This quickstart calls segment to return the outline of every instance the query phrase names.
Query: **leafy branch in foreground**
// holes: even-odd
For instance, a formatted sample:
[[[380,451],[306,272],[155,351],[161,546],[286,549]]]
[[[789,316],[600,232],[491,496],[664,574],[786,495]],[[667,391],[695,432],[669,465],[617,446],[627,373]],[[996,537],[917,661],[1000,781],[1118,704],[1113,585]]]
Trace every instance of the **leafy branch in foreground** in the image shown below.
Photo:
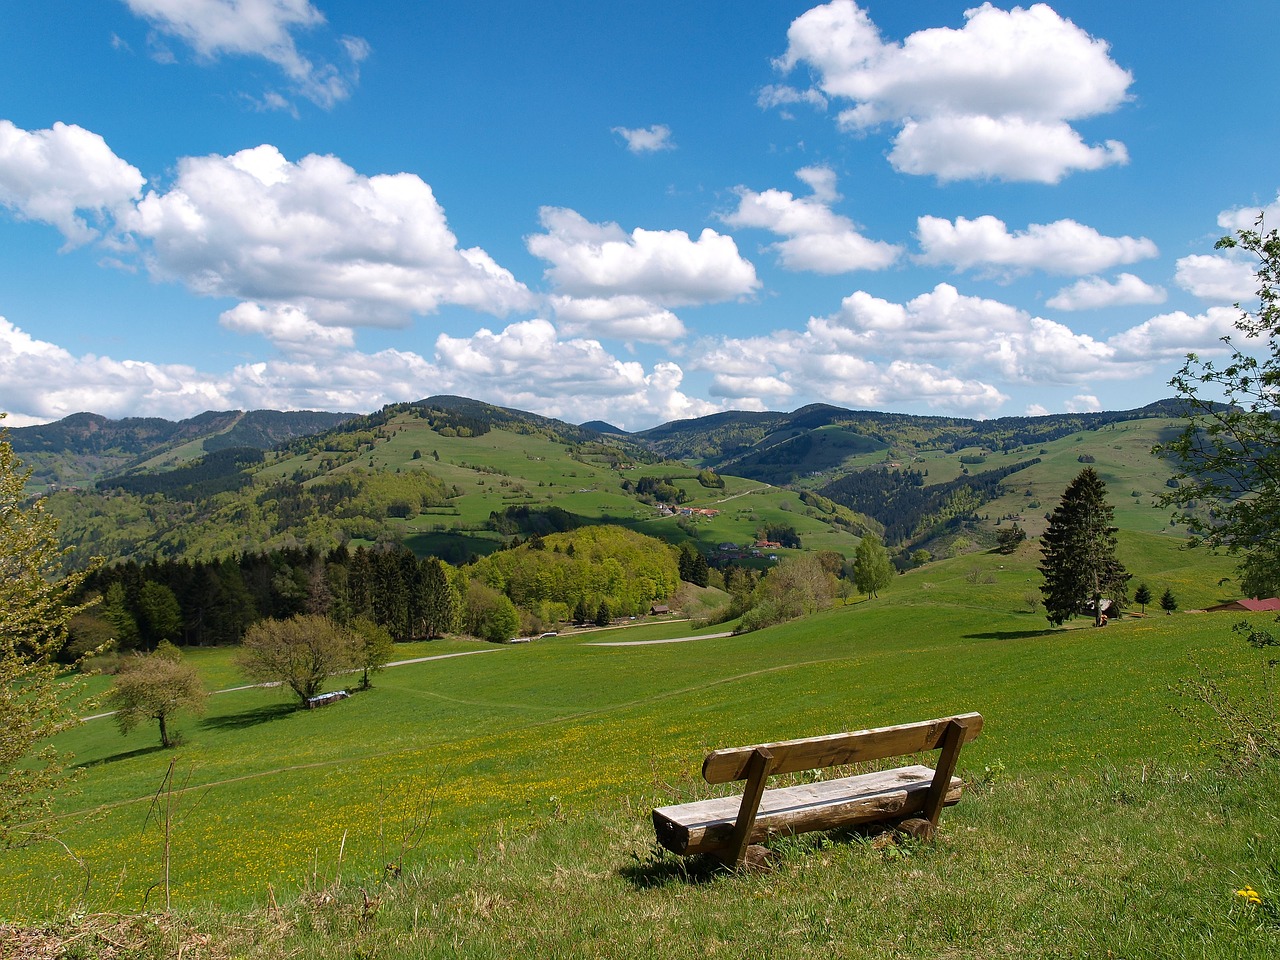
[[[79,721],[74,708],[82,691],[78,683],[62,680],[62,670],[53,659],[66,642],[68,621],[83,608],[68,601],[86,574],[61,575],[63,553],[56,536],[57,520],[44,512],[42,501],[26,504],[25,487],[30,472],[22,469],[5,434],[0,431],[0,847],[17,841],[16,826],[46,810],[64,773],[64,760],[51,745],[39,746]]]
[[[1246,251],[1256,258],[1257,305],[1252,309],[1243,308],[1234,326],[1245,339],[1242,347],[1229,336],[1222,338],[1231,355],[1220,365],[1191,353],[1170,383],[1187,407],[1185,428],[1175,440],[1156,448],[1179,464],[1178,486],[1160,498],[1164,505],[1178,508],[1177,519],[1187,525],[1198,542],[1243,555],[1241,571],[1245,594],[1265,597],[1280,591],[1280,400],[1280,233],[1263,231],[1261,217],[1254,228],[1218,240],[1217,249]]]

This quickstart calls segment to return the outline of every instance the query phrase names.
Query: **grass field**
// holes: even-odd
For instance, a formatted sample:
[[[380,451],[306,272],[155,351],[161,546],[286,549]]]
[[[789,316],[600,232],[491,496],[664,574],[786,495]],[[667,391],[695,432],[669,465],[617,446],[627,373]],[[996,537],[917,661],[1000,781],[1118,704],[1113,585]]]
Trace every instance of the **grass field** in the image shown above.
[[[695,633],[684,623],[586,633],[511,647],[442,640],[398,652],[398,658],[461,654],[385,670],[372,689],[328,709],[298,713],[275,691],[245,690],[212,696],[207,717],[180,721],[183,746],[162,752],[149,728],[122,738],[109,719],[90,721],[63,739],[83,770],[75,794],[62,798],[56,843],[0,854],[0,917],[131,912],[163,905],[163,833],[148,810],[171,760],[179,787],[168,862],[173,913],[148,936],[157,956],[202,936],[230,956],[743,956],[969,956],[1264,957],[1280,949],[1280,926],[1269,909],[1280,897],[1280,777],[1264,770],[1245,777],[1225,774],[1211,743],[1222,734],[1200,702],[1177,694],[1180,681],[1208,672],[1239,693],[1256,677],[1256,655],[1230,634],[1231,616],[1185,613],[1128,618],[1107,627],[1053,630],[1026,604],[1036,557],[975,555],[928,566],[897,579],[883,597],[754,634],[665,644],[601,645]],[[944,816],[940,839],[930,847],[852,835],[780,841],[781,865],[768,876],[721,875],[654,850],[649,809],[711,794],[696,773],[706,749],[914,720],[967,710],[983,712],[986,731],[960,758],[970,793]],[[1125,562],[1154,588],[1172,583],[1185,609],[1219,600],[1219,561],[1177,549],[1161,536],[1125,537]],[[227,650],[192,652],[211,689],[236,683]],[[1250,884],[1265,904],[1249,905],[1234,892]]]

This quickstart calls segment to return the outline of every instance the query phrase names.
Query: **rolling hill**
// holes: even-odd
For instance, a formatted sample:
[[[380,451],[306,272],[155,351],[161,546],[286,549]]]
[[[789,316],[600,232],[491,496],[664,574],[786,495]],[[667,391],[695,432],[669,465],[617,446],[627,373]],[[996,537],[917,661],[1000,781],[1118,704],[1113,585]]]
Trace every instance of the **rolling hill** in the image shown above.
[[[395,542],[454,563],[490,553],[509,540],[572,525],[616,522],[679,544],[689,542],[713,559],[721,543],[749,544],[769,529],[792,529],[804,548],[850,555],[860,536],[873,531],[902,557],[923,550],[938,558],[992,543],[1002,524],[1017,522],[1034,537],[1057,496],[1084,462],[1092,463],[1112,489],[1112,499],[1142,529],[1176,534],[1155,502],[1174,471],[1150,452],[1179,427],[1173,400],[1130,411],[980,421],[874,413],[817,404],[791,413],[727,413],[624,436],[459,397],[439,396],[331,421],[324,430],[296,436],[312,415],[211,414],[175,425],[162,421],[105,421],[85,415],[45,427],[12,431],[25,457],[48,477],[55,463],[83,475],[78,489],[55,491],[48,501],[79,564],[95,554],[111,559],[189,556],[207,558],[305,543],[325,551],[343,543]],[[266,439],[291,433],[264,451]]]
[[[7,434],[14,450],[32,471],[31,492],[90,484],[104,477],[141,470],[156,471],[227,448],[268,449],[291,439],[328,430],[355,415],[311,411],[291,412],[259,410],[209,412],[178,422],[157,418],[127,418],[115,421],[93,413],[78,413],[51,424],[10,428]]]

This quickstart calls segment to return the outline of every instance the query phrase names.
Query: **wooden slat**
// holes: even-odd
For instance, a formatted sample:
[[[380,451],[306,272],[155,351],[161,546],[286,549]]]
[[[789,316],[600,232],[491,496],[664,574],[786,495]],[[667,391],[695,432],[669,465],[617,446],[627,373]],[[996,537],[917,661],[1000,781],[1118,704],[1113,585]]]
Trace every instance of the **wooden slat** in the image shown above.
[[[763,795],[747,843],[757,843],[772,835],[805,832],[918,815],[923,811],[928,791],[935,778],[935,770],[921,764],[811,784],[769,789]],[[658,841],[677,854],[714,853],[728,849],[733,842],[734,826],[741,802],[737,795],[660,808],[652,812]],[[949,805],[959,801],[964,783],[952,777],[944,802]]]
[[[708,783],[724,783],[746,778],[748,761],[756,747],[767,749],[775,758],[774,774],[903,756],[940,747],[949,722],[957,719],[965,729],[963,743],[978,737],[984,723],[979,713],[968,713],[952,717],[854,732],[719,750],[710,753],[703,763],[703,775]]]

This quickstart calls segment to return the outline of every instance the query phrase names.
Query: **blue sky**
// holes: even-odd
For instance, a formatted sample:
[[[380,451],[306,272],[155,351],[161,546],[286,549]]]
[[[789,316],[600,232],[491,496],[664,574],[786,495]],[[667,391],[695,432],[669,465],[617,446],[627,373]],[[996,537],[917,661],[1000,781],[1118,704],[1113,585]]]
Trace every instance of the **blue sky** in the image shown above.
[[[211,408],[362,410],[448,392],[581,422],[601,418],[631,430],[728,409],[792,409],[817,400],[854,408],[983,417],[1135,407],[1170,394],[1167,382],[1189,350],[1211,357],[1254,288],[1248,263],[1217,254],[1213,241],[1266,211],[1280,216],[1280,77],[1272,55],[1280,9],[1272,0],[1080,2],[1026,5],[911,2],[489,3],[316,0],[48,0],[10,3],[0,36],[0,403],[11,427],[82,412],[180,419]]]

